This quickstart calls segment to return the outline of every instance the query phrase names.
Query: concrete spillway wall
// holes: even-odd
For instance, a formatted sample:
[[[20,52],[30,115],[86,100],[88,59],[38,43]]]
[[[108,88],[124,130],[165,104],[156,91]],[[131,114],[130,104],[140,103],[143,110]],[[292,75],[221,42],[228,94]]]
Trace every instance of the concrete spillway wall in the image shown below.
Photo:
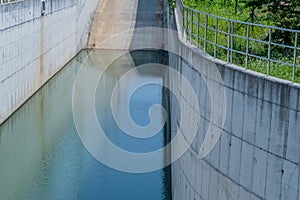
[[[233,66],[219,60],[214,59],[181,40],[180,49],[181,55],[188,59],[184,60],[177,56],[170,55],[170,64],[183,74],[192,85],[197,96],[201,112],[180,117],[180,109],[177,102],[185,101],[190,97],[181,95],[179,99],[171,98],[171,128],[173,137],[180,128],[178,121],[183,120],[189,122],[194,114],[200,116],[199,126],[197,135],[193,143],[182,157],[172,165],[172,191],[174,200],[253,200],[263,199],[270,200],[285,200],[300,199],[300,93],[300,87],[278,79],[270,78],[260,74]],[[216,126],[212,120],[212,95],[206,84],[208,80],[225,88],[226,95],[225,99],[218,99],[226,103],[225,123],[221,130],[221,136],[211,152],[205,157],[201,159],[199,151],[209,126]],[[209,73],[199,73],[199,68],[208,70],[215,67],[221,75],[221,82]],[[177,19],[181,18],[181,13],[177,10]],[[170,82],[179,81],[171,77]],[[180,148],[180,144],[172,148]],[[180,28],[180,19],[177,24]]]
[[[90,28],[97,5],[99,0],[45,0],[45,12],[42,17],[42,4],[40,0],[25,0],[19,2],[2,5],[0,7],[0,106],[0,124],[8,117],[58,71],[73,57],[83,48],[86,47]]]

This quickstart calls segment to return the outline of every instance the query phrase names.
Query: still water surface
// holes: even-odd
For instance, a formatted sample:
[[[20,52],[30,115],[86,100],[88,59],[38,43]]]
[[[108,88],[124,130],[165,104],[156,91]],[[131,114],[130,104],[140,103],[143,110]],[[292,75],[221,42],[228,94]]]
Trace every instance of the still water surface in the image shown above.
[[[40,90],[9,119],[0,128],[0,200],[8,199],[19,200],[23,199],[34,200],[60,199],[109,200],[126,199],[135,200],[166,200],[170,199],[170,169],[167,168],[153,172],[141,174],[133,174],[117,171],[102,164],[91,156],[81,143],[75,127],[72,112],[72,89],[79,67],[88,54],[87,50],[82,52],[75,58]],[[99,122],[104,128],[109,139],[120,147],[129,151],[138,152],[153,151],[163,146],[166,140],[165,128],[155,136],[146,140],[135,139],[123,133],[115,124],[109,108],[111,92],[116,82],[123,73],[133,67],[126,63],[122,65],[122,58],[118,59],[109,68],[101,80],[96,93],[96,110]],[[148,85],[137,90],[131,98],[129,107],[132,117],[139,125],[143,126],[149,123],[148,110],[153,104],[163,104],[163,88],[158,85]],[[159,52],[153,51],[130,52],[125,57],[130,56],[136,65],[147,63],[159,63],[163,60]],[[157,76],[160,72],[154,74],[139,74],[138,79],[150,78],[163,80],[163,76]],[[126,87],[123,87],[118,96],[127,98]],[[162,155],[160,159],[163,163],[165,155]],[[124,106],[120,102],[119,106]]]

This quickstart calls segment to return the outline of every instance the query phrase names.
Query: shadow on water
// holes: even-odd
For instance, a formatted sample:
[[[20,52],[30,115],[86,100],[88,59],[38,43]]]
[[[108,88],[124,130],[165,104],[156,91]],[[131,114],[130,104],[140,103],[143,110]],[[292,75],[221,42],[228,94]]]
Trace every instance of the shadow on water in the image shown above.
[[[80,65],[89,53],[87,51],[83,51],[75,58],[58,74],[51,80],[24,105],[7,121],[0,128],[0,199],[87,199],[107,199],[111,200],[118,199],[125,199],[166,200],[171,199],[170,192],[170,167],[160,170],[143,174],[132,174],[120,172],[103,165],[92,157],[83,146],[77,134],[72,115],[72,88]],[[115,124],[109,109],[109,96],[115,83],[127,67],[122,64],[120,57],[106,72],[98,87],[96,95],[96,108],[98,119],[103,126],[112,142],[125,149],[136,152],[143,152],[152,151],[165,145],[169,140],[169,129],[166,125],[159,134],[145,141],[134,139],[123,133]],[[149,123],[148,110],[154,103],[165,104],[164,87],[156,85],[148,85],[137,90],[131,98],[129,108],[136,123],[142,125]],[[161,63],[166,64],[159,51],[138,51],[129,53],[136,66],[145,63]],[[138,78],[150,78],[163,80],[163,76],[156,76],[140,73]],[[124,90],[120,91],[120,97],[126,96],[126,86]],[[162,155],[162,163],[166,155]]]

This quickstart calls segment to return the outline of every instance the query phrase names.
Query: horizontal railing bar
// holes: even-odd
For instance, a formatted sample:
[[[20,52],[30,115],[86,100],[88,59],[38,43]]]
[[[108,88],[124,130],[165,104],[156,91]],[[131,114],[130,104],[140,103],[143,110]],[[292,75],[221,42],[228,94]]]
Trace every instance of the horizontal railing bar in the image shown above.
[[[264,40],[261,40],[249,37],[248,39],[250,40],[248,41],[252,41],[265,44],[269,44],[269,42]]]
[[[272,59],[270,59],[270,61],[276,63],[284,65],[287,65],[291,67],[294,65],[291,63],[286,62]]]
[[[269,58],[259,56],[254,54],[249,53],[248,56],[250,57],[257,58],[258,59],[267,61],[268,59]]]
[[[223,35],[227,35],[230,33],[223,31],[221,31],[221,30],[210,27],[207,27],[208,30],[214,31],[218,33],[225,34]],[[284,47],[292,49],[294,49],[295,47],[282,44],[278,43],[271,42],[271,45]],[[249,41],[260,42],[258,43],[268,44],[268,42],[267,41],[254,38],[249,37]],[[246,40],[247,38],[248,37],[244,36],[236,34],[229,34],[232,36],[237,38],[244,39]],[[199,24],[195,23],[195,24],[200,26],[201,27],[205,27],[205,25],[203,24]],[[298,47],[295,49],[300,50],[300,47]]]
[[[229,49],[225,46],[218,44],[216,44],[216,46],[221,48],[225,50]]]
[[[270,44],[274,46],[278,46],[286,48],[294,49],[294,47],[282,44],[271,42]],[[298,48],[299,49],[300,51],[300,48]]]
[[[237,20],[227,18],[218,16],[212,14],[197,10],[188,6],[184,4],[183,4],[182,0],[180,0],[182,3],[183,7],[192,11],[196,13],[199,13],[207,16],[212,17],[216,19],[220,19],[226,21],[228,21],[245,25],[249,25],[251,26],[264,28],[271,29],[286,31],[294,33],[300,33],[300,30],[295,30],[286,28],[282,28],[274,26],[259,24],[257,24],[249,22],[245,22]]]
[[[246,55],[246,53],[235,49],[231,49],[232,52],[238,53],[244,55]]]
[[[23,1],[25,0],[0,0],[0,5],[4,5],[12,3],[15,3]]]
[[[255,63],[260,66],[268,68],[266,74],[269,75],[272,70],[272,63],[277,64],[274,66],[279,66],[292,67],[292,84],[300,77],[296,73],[296,69],[299,68],[300,54],[299,56],[300,47],[298,44],[298,36],[300,30],[295,30],[265,25],[239,21],[217,16],[191,8],[183,4],[182,0],[177,0],[184,11],[183,22],[183,34],[186,34],[185,39],[189,42],[215,58],[227,54],[227,62],[249,69],[249,62],[262,61],[266,62],[265,64],[261,63]],[[277,31],[289,32],[288,34],[294,34],[294,41],[289,45],[276,41],[272,33]],[[289,54],[285,54],[280,49],[276,50],[276,47],[286,48]],[[242,56],[240,61],[233,58],[234,56],[238,56]],[[253,30],[256,33],[258,29],[263,29],[258,32],[262,34],[252,34]],[[290,77],[284,76],[285,79]]]

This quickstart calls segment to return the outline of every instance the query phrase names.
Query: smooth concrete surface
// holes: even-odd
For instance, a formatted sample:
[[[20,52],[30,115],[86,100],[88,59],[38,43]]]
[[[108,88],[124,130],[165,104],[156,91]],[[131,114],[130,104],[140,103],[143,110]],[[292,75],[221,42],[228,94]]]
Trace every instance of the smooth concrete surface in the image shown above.
[[[88,48],[105,49],[129,49],[132,37],[132,31],[128,31],[134,29],[135,25],[137,8],[138,0],[102,0],[97,9],[95,15],[93,24],[91,28],[91,33],[90,38],[88,44]],[[122,39],[118,40],[115,40],[112,38],[118,35],[122,35]]]
[[[300,199],[300,118],[300,85],[292,85],[285,81],[267,77],[258,73],[236,67],[215,59],[205,54],[191,45],[184,42],[179,33],[181,40],[180,52],[183,57],[188,58],[188,62],[183,60],[176,56],[170,56],[170,65],[175,67],[179,71],[188,79],[195,89],[201,109],[200,113],[192,113],[188,116],[180,116],[180,108],[176,107],[175,99],[171,98],[171,129],[173,137],[179,128],[178,123],[179,119],[189,121],[193,114],[200,115],[198,134],[194,142],[185,154],[176,162],[172,166],[172,193],[174,200],[256,200],[260,199],[271,200],[295,200]],[[202,160],[198,153],[209,126],[213,125],[211,109],[212,104],[211,95],[206,83],[208,79],[217,85],[224,86],[226,91],[226,99],[218,99],[221,102],[226,100],[226,117],[221,136],[211,153]],[[199,73],[203,67],[207,71],[215,67],[220,71],[222,81],[216,79],[209,73]],[[181,15],[180,11],[176,8],[177,27],[181,27],[180,21]],[[189,97],[181,96],[177,101],[184,101]],[[170,78],[171,83],[177,81],[176,78]],[[173,148],[181,148],[179,144]]]
[[[163,31],[161,31],[160,38],[155,37],[156,35],[149,29],[147,30],[142,28],[157,27],[165,27],[164,18],[166,14],[166,2],[163,0],[112,0],[101,0],[96,12],[94,21],[91,29],[91,33],[87,48],[94,49],[102,49],[131,50],[145,46],[148,44],[159,43],[163,44]]]
[[[0,103],[0,124],[12,114],[18,108],[47,81],[56,73],[72,58],[83,48],[86,47],[91,23],[93,19],[94,13],[98,4],[98,0],[46,0],[46,6],[45,15],[42,17],[41,8],[41,0],[26,0],[0,6]]]

